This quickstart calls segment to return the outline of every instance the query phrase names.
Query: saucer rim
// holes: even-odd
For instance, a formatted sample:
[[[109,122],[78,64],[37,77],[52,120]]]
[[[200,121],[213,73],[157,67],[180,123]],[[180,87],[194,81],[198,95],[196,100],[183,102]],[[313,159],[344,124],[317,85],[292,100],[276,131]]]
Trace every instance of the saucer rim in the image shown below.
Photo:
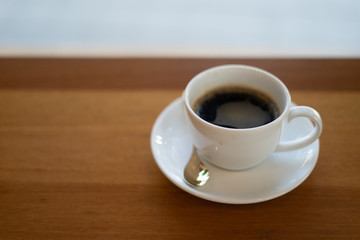
[[[160,113],[157,117],[153,125],[151,132],[150,139],[150,143],[153,157],[157,165],[161,171],[166,177],[171,182],[182,190],[195,196],[206,200],[219,203],[232,204],[250,204],[263,202],[271,200],[277,198],[286,194],[290,192],[296,188],[304,182],[309,176],[313,171],[317,163],[320,150],[319,138],[313,144],[312,142],[313,147],[316,151],[314,156],[312,160],[311,159],[312,164],[308,169],[306,174],[294,184],[287,188],[285,188],[281,191],[275,192],[271,194],[256,198],[247,200],[243,199],[229,198],[224,197],[201,191],[201,187],[191,186],[181,177],[177,178],[170,174],[164,167],[165,165],[161,164],[155,153],[156,144],[154,138],[155,140],[155,132],[158,130],[162,120],[168,113],[172,109],[177,107],[183,101],[182,97],[178,97],[169,103]],[[213,165],[216,169],[217,167]]]

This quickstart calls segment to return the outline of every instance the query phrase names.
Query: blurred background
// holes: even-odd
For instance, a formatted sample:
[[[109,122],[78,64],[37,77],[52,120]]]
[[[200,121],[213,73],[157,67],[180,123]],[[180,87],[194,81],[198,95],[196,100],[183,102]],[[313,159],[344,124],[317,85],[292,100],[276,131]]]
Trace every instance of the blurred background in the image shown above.
[[[146,57],[315,57],[342,57],[349,58],[360,57],[360,0],[249,0],[133,0],[129,1],[121,0],[0,0],[0,56],[35,56]]]

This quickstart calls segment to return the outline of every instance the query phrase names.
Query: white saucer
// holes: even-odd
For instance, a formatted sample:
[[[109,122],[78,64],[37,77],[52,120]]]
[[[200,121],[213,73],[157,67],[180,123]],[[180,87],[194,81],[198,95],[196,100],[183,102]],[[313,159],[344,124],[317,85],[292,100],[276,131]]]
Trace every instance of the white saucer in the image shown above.
[[[243,204],[260,202],[272,199],[280,196],[292,190],[302,183],[310,174],[317,162],[319,151],[319,140],[308,146],[299,150],[284,152],[278,152],[271,154],[269,158],[259,165],[251,169],[242,171],[228,171],[217,167],[205,161],[205,163],[210,173],[210,178],[204,186],[200,187],[193,187],[187,184],[183,178],[183,170],[191,154],[192,148],[191,140],[186,128],[184,120],[184,109],[181,98],[174,101],[165,108],[158,117],[153,127],[151,135],[151,146],[154,158],[159,167],[166,177],[177,186],[187,192],[201,198],[216,202],[235,204]],[[307,118],[296,118],[287,125],[284,130],[283,139],[294,139],[303,136],[313,129],[312,123]]]

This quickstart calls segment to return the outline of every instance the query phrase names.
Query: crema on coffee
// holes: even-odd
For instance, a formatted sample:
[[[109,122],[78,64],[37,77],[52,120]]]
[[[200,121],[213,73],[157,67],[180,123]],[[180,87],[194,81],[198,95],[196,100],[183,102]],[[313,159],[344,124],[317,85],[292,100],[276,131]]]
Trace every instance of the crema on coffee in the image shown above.
[[[267,93],[252,88],[241,86],[235,86],[229,85],[206,92],[206,93],[198,98],[192,108],[199,117],[208,122],[226,128],[234,128],[238,129],[258,127],[269,123],[276,119],[280,114],[280,110],[278,105]]]

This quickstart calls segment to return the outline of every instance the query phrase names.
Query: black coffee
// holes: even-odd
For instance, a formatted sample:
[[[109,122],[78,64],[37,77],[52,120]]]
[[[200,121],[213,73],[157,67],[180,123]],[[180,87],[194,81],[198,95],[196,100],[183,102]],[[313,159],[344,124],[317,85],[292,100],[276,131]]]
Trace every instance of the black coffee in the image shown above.
[[[267,124],[274,120],[281,114],[278,106],[272,98],[266,94],[257,90],[245,87],[233,86],[228,86],[223,88],[210,91],[196,101],[194,107],[196,114],[206,121],[222,127],[233,128],[247,128],[256,127]]]

